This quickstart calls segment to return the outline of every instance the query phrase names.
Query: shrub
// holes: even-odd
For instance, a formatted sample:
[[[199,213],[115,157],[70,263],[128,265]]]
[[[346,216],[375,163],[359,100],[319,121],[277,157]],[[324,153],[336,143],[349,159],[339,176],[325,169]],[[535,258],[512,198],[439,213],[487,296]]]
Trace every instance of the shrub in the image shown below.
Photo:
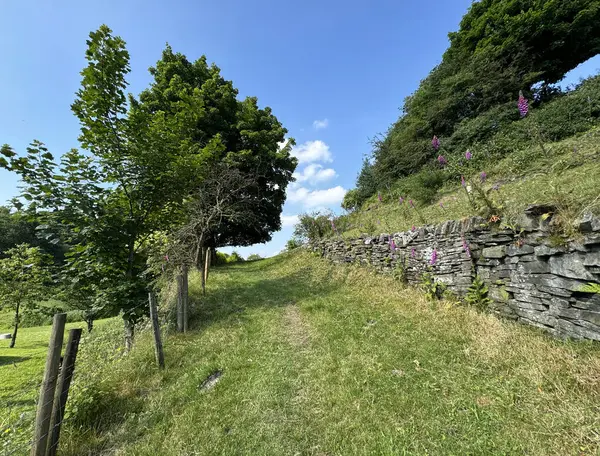
[[[286,249],[287,251],[291,251],[296,249],[302,246],[303,244],[299,239],[295,238],[291,238],[291,239],[287,241],[286,245]]]
[[[465,302],[470,305],[475,307],[481,310],[486,310],[488,306],[493,302],[488,297],[488,287],[479,276],[476,276],[473,281],[469,288],[465,297]]]
[[[247,261],[255,261],[263,259],[259,254],[252,254],[247,257]]]

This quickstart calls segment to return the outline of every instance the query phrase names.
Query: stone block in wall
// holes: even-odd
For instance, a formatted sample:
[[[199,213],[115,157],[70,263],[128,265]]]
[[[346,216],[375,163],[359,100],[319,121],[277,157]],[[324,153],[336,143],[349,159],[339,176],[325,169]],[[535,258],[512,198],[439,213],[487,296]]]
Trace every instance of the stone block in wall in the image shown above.
[[[510,256],[519,256],[526,255],[534,253],[534,247],[530,245],[525,244],[521,246],[513,244],[507,246],[506,251],[507,255]]]
[[[537,289],[541,292],[547,293],[551,295],[562,297],[570,298],[571,297],[573,293],[570,291],[562,288],[558,288],[541,285],[537,284],[539,285],[536,285]]]
[[[586,255],[579,253],[572,253],[570,254],[551,256],[548,261],[549,268],[551,273],[557,275],[565,277],[583,280],[594,281],[595,277],[589,272],[585,268]]]
[[[537,275],[531,275],[528,279],[532,284],[558,289],[563,289],[571,292],[580,290],[582,286],[586,284],[586,282],[578,280],[561,277],[550,274],[541,274]]]
[[[519,315],[519,311],[522,310],[542,312],[549,310],[547,307],[542,304],[538,304],[533,302],[519,301],[512,299],[508,301],[508,306],[515,311],[515,313]]]
[[[576,223],[580,231],[585,233],[587,232],[600,231],[600,218],[595,217],[591,212],[586,212]]]
[[[516,314],[520,317],[540,324],[552,328],[556,326],[558,319],[552,315],[549,311],[540,311],[525,309],[521,307],[514,308]]]
[[[521,263],[521,262],[516,265],[516,270],[518,274],[526,275],[537,274],[544,274],[550,272],[550,267],[546,261],[537,261],[525,262]]]
[[[563,319],[558,319],[557,324],[557,330],[562,334],[569,337],[584,339],[583,338],[594,340],[600,340],[600,328],[597,328],[596,330],[585,327],[575,323],[575,322]]]
[[[600,244],[600,234],[589,234],[591,235],[586,235],[583,240],[583,245],[588,246]]]
[[[506,246],[501,245],[503,246],[496,246],[483,248],[481,255],[483,258],[492,259],[497,259],[502,258],[507,255],[506,254]]]
[[[545,245],[541,245],[534,248],[534,253],[536,256],[543,257],[547,257],[566,252],[566,247],[553,247]]]
[[[600,251],[594,251],[596,252],[592,252],[586,253],[586,254],[583,259],[583,265],[585,266],[600,267]]]

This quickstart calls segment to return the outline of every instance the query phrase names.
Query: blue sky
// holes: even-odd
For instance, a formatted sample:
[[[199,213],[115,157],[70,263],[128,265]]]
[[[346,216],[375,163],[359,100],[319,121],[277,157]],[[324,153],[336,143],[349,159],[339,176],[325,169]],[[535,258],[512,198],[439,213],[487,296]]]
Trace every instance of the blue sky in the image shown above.
[[[284,228],[267,244],[238,249],[244,256],[254,252],[266,256],[280,251],[292,234],[294,217],[307,210],[331,208],[339,212],[339,203],[345,191],[352,188],[364,154],[370,151],[368,140],[386,129],[398,116],[402,100],[416,89],[418,84],[439,61],[448,44],[447,33],[456,29],[472,0],[320,1],[233,0],[205,1],[106,0],[93,2],[66,0],[3,0],[0,21],[0,143],[8,143],[21,153],[32,139],[42,140],[55,155],[77,146],[79,127],[69,108],[80,82],[79,72],[84,66],[85,43],[88,33],[104,22],[126,40],[131,57],[130,91],[137,94],[151,82],[147,70],[159,57],[166,42],[193,61],[203,54],[221,68],[224,77],[233,81],[242,96],[258,96],[260,106],[270,106],[298,143],[294,153],[299,157],[298,180],[289,191],[283,214]],[[17,194],[17,179],[0,169],[0,204]],[[568,83],[598,71],[600,59],[596,58],[571,73]]]

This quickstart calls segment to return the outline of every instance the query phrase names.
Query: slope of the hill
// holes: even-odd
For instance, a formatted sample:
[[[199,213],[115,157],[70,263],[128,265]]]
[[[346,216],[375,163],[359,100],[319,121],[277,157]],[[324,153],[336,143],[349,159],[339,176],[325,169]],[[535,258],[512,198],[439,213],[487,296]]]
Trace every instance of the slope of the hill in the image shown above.
[[[553,340],[531,328],[518,326],[449,302],[429,303],[419,290],[402,288],[394,279],[352,266],[339,267],[301,251],[260,261],[217,268],[212,272],[206,298],[201,297],[196,276],[192,275],[190,287],[196,312],[194,325],[189,335],[169,335],[165,341],[166,370],[160,373],[154,366],[150,334],[143,333],[131,355],[112,365],[87,386],[86,402],[74,396],[78,408],[63,431],[62,454],[176,455],[415,454],[593,454],[600,449],[600,376],[600,355],[595,344]],[[213,388],[202,387],[206,378],[217,370],[223,373]]]
[[[476,182],[498,209],[496,213],[506,227],[514,228],[519,214],[530,204],[555,204],[559,215],[561,234],[570,234],[571,224],[585,211],[600,213],[600,129],[596,128],[587,132],[562,141],[544,144],[545,153],[539,144],[527,145],[499,161],[492,162],[486,157],[475,153],[469,162],[463,159],[463,168],[467,182]],[[373,234],[388,233],[408,230],[413,226],[438,223],[447,220],[455,220],[478,214],[478,208],[473,207],[459,174],[439,191],[433,190],[431,202],[418,202],[424,197],[420,193],[429,191],[421,173],[399,181],[396,187],[373,196],[358,210],[335,219],[337,232],[333,234],[326,223],[324,228],[330,235],[356,236],[362,233]],[[485,204],[479,199],[478,204],[490,215]],[[481,173],[485,173],[485,182],[481,185]],[[451,160],[449,166],[455,165]]]

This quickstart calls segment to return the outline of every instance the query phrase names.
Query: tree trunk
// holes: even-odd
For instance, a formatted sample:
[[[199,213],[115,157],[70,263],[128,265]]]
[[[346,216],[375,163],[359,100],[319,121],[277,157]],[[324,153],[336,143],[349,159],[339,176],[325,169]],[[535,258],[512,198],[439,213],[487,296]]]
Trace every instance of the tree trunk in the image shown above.
[[[93,317],[87,317],[85,320],[87,324],[87,329],[89,334],[92,331],[93,327],[94,321]]]
[[[14,329],[11,340],[9,348],[14,348],[16,341],[18,331],[19,319],[20,318],[19,313],[20,307],[20,303],[17,303],[16,308],[15,318],[14,325]]]
[[[125,345],[125,349],[128,353],[130,351],[133,345],[134,333],[134,325],[130,320],[125,317],[124,318],[124,329]]]

